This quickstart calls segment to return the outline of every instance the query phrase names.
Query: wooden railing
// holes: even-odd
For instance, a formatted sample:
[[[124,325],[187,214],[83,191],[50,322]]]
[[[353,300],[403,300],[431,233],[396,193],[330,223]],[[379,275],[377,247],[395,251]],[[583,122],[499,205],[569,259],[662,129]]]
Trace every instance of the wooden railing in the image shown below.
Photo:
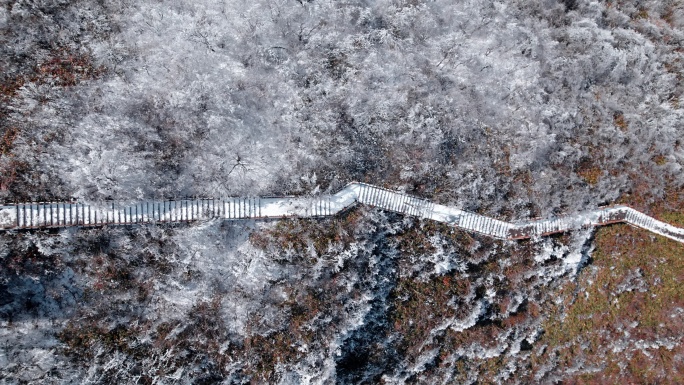
[[[39,202],[7,204],[0,206],[0,229],[8,230],[79,226],[130,225],[158,223],[188,222],[215,219],[225,220],[332,216],[355,204],[362,204],[411,216],[443,222],[465,230],[508,240],[530,238],[595,226],[624,222],[684,243],[684,229],[665,223],[626,206],[607,207],[567,216],[511,223],[447,206],[436,204],[428,200],[365,183],[353,182],[335,194],[329,195],[290,197],[245,197],[186,199],[141,202],[129,205],[112,203],[94,204],[85,204],[73,202]]]

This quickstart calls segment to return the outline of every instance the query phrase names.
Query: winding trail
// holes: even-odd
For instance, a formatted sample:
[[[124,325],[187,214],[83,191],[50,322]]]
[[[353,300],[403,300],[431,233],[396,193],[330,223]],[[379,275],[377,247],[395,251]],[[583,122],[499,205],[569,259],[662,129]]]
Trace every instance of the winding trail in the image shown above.
[[[5,230],[83,226],[124,225],[153,223],[186,222],[219,218],[229,220],[304,217],[311,218],[332,216],[358,203],[419,218],[435,220],[469,231],[501,239],[512,240],[530,238],[584,228],[623,222],[684,243],[684,229],[665,223],[626,206],[607,207],[568,216],[511,223],[435,203],[402,193],[363,183],[352,182],[335,194],[303,197],[240,197],[213,199],[188,199],[140,202],[132,205],[121,205],[114,203],[93,204],[89,205],[71,202],[21,203],[0,206],[0,229]]]

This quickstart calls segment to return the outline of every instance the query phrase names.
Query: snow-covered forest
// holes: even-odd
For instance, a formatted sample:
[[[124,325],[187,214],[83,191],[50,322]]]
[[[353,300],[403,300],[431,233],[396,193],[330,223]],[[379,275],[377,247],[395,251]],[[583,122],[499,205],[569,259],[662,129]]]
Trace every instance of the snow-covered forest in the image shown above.
[[[171,198],[333,193],[352,180],[369,182],[507,221],[570,214],[608,204],[627,204],[670,223],[684,225],[682,87],[684,5],[679,1],[560,1],[270,0],[176,1],[0,0],[0,201],[77,200],[85,203]],[[356,208],[334,219],[279,221],[206,221],[198,224],[92,228],[0,233],[0,384],[47,383],[184,384],[235,383],[502,383],[681,382],[684,369],[683,247],[624,226],[577,232],[534,241],[497,241],[437,224],[369,208]]]

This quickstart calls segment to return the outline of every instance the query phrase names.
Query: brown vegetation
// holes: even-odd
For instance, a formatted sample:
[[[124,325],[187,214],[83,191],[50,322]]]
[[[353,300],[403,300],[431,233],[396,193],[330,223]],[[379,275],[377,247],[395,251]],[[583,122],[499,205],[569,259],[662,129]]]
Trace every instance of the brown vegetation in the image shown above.
[[[592,374],[582,374],[574,379],[573,383],[670,383],[674,384],[684,382],[684,348],[681,344],[684,319],[675,310],[684,307],[684,250],[679,243],[623,225],[598,229],[593,267],[582,272],[576,284],[563,288],[559,294],[565,300],[545,323],[545,335],[540,343],[549,344],[550,348],[539,355],[541,361],[550,360],[555,354],[562,368],[577,365],[588,368],[595,367],[600,370]],[[676,342],[673,347],[658,346],[666,341]],[[647,347],[639,347],[638,340]],[[560,312],[564,312],[564,318],[560,319]]]
[[[600,178],[603,173],[603,171],[600,165],[600,162],[594,159],[586,157],[577,165],[576,170],[577,174],[586,182],[591,185],[596,185]]]
[[[616,112],[613,117],[613,122],[615,126],[619,128],[622,132],[625,132],[629,129],[628,124],[622,112]]]
[[[471,284],[468,280],[449,275],[445,275],[423,283],[414,279],[401,279],[391,294],[395,304],[391,314],[391,320],[394,330],[398,335],[398,350],[404,354],[415,357],[419,354],[423,344],[428,340],[432,330],[447,319],[455,317],[462,318],[468,316],[468,311],[472,310],[472,304],[468,304],[464,300],[471,290]]]
[[[336,244],[346,247],[354,240],[354,232],[355,226],[364,214],[358,209],[353,209],[333,218],[323,220],[309,219],[296,219],[278,222],[273,229],[257,232],[250,234],[250,242],[257,247],[275,253],[280,253],[287,250],[294,251],[296,255],[303,257],[313,251],[317,256],[324,255],[331,245]]]
[[[48,84],[57,87],[67,87],[74,86],[80,82],[97,78],[103,75],[106,71],[105,67],[95,65],[89,55],[63,48],[53,50],[45,60],[33,66],[29,66],[27,71],[10,76],[0,76],[0,191],[12,191],[15,197],[25,199],[28,192],[16,185],[21,181],[18,176],[27,174],[29,167],[25,162],[17,160],[12,151],[15,143],[29,128],[23,123],[9,123],[9,106],[21,88],[29,84],[41,85]]]

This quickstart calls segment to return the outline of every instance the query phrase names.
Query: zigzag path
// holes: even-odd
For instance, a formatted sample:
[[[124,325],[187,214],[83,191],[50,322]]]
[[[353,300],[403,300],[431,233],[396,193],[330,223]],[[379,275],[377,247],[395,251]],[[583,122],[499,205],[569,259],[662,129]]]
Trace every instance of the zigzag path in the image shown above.
[[[438,204],[406,194],[363,183],[352,182],[335,194],[310,197],[240,197],[213,199],[187,199],[156,201],[145,201],[130,205],[112,203],[87,205],[73,202],[40,202],[9,204],[0,206],[0,229],[7,230],[83,226],[124,225],[196,221],[220,218],[228,220],[249,219],[284,218],[298,217],[303,218],[330,217],[358,203],[419,218],[438,221],[469,231],[497,238],[510,240],[530,238],[584,228],[623,222],[680,242],[684,243],[684,229],[665,223],[626,206],[613,206],[562,217],[512,223]]]

